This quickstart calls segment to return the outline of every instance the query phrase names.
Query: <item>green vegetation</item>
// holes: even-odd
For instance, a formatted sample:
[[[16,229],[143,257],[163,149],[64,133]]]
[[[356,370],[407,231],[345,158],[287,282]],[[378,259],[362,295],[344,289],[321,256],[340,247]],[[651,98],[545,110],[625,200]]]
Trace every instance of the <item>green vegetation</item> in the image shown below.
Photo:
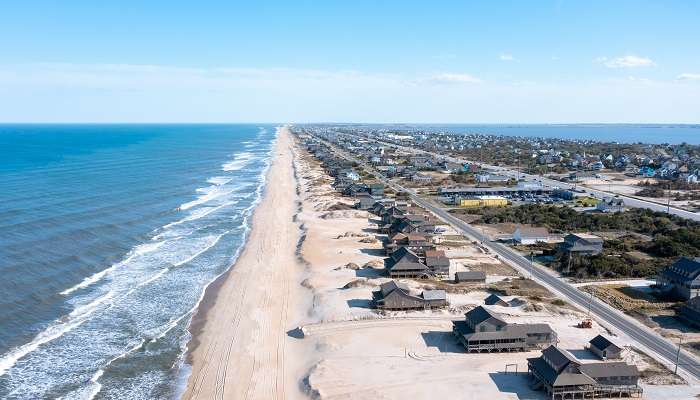
[[[599,200],[593,197],[585,196],[581,196],[583,197],[577,197],[575,200],[576,204],[580,206],[587,207],[592,207],[597,205],[599,201]]]
[[[503,223],[529,224],[548,228],[551,232],[566,233],[573,232],[606,231],[631,232],[616,239],[609,239],[605,241],[603,254],[593,256],[571,256],[567,254],[552,252],[556,255],[550,265],[568,274],[580,277],[642,277],[652,275],[673,262],[680,256],[700,256],[700,223],[659,212],[643,209],[632,209],[624,213],[613,214],[591,213],[580,213],[568,207],[533,204],[503,209],[491,208],[476,209],[471,212],[482,216],[475,222],[488,224]],[[649,259],[640,258],[634,252],[641,252],[654,257]],[[644,240],[634,233],[644,235],[653,240]]]

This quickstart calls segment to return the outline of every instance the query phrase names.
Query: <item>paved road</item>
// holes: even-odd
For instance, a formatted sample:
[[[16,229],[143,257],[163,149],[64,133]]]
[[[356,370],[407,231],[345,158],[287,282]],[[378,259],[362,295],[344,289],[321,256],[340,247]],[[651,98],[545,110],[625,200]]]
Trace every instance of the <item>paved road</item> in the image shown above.
[[[671,364],[675,364],[678,355],[679,369],[686,371],[696,379],[700,379],[700,360],[684,350],[678,353],[678,346],[662,337],[652,330],[607,304],[578,289],[550,272],[546,267],[532,262],[514,250],[502,244],[493,242],[475,228],[450,214],[444,210],[417,196],[413,190],[392,182],[357,158],[350,156],[339,150],[334,146],[338,155],[362,165],[378,179],[388,186],[397,191],[402,191],[410,194],[412,201],[431,212],[463,233],[481,242],[500,257],[510,262],[537,281],[544,284],[558,293],[580,308],[585,310],[589,309],[592,316],[619,330],[642,345],[655,352]]]
[[[685,210],[657,203],[647,201],[632,197],[617,194],[613,194],[603,191],[586,187],[585,191],[599,199],[616,195],[624,199],[626,206],[636,208],[644,208],[661,212],[667,212],[685,218],[697,221],[700,221],[700,213]],[[567,189],[573,189],[575,185],[534,175],[525,174],[509,169],[477,162],[481,167],[515,178],[525,178],[531,181],[539,180],[545,185]],[[459,163],[473,163],[473,161],[458,158],[418,149],[401,146],[388,142],[384,142],[370,138],[376,142],[386,145],[395,146],[405,151],[417,153],[429,154],[443,159],[449,161]],[[577,188],[581,189],[580,184]]]

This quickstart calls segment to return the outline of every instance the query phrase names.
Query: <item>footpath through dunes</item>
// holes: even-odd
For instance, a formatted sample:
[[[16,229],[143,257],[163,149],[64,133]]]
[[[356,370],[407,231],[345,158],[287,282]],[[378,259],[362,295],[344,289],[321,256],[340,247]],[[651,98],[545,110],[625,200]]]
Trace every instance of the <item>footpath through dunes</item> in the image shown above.
[[[298,326],[303,316],[306,289],[301,286],[303,267],[297,260],[296,247],[301,235],[299,224],[295,223],[297,187],[293,166],[292,134],[285,128],[280,128],[271,166],[268,174],[265,195],[254,213],[251,233],[241,255],[233,268],[208,290],[190,329],[193,335],[188,355],[191,371],[183,399],[290,399],[303,397],[299,384],[302,353],[287,332]]]

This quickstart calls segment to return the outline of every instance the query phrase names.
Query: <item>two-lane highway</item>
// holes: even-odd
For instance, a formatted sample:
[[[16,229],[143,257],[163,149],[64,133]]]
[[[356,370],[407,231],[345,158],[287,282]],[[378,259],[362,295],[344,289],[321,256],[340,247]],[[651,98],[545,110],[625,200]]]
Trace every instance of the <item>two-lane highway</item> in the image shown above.
[[[531,275],[532,279],[536,280],[583,310],[590,310],[591,316],[603,323],[618,330],[648,349],[656,353],[672,366],[678,358],[679,369],[685,372],[696,379],[700,379],[700,360],[684,350],[678,351],[678,347],[652,330],[607,304],[583,292],[549,271],[546,267],[532,262],[514,250],[500,243],[491,242],[489,238],[475,228],[422,198],[416,195],[415,191],[404,187],[391,181],[361,160],[349,155],[330,142],[326,141],[334,150],[337,155],[363,166],[365,170],[372,174],[379,180],[394,190],[408,193],[414,203],[433,213],[437,217],[460,231],[465,235],[482,242],[485,247],[520,270],[523,275]]]

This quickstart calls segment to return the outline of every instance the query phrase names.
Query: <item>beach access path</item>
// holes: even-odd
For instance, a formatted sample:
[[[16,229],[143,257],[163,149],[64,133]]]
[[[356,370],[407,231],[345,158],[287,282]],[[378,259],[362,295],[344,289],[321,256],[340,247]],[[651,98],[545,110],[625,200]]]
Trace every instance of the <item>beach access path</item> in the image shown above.
[[[242,253],[231,270],[210,286],[190,327],[193,337],[189,345],[187,363],[192,367],[183,399],[292,399],[305,397],[297,384],[305,366],[302,348],[286,332],[298,326],[307,307],[304,288],[300,284],[304,271],[296,256],[296,247],[301,234],[295,219],[297,208],[297,184],[293,166],[292,136],[287,128],[281,127],[273,153],[273,159],[268,173],[265,193],[253,216],[251,231]]]

